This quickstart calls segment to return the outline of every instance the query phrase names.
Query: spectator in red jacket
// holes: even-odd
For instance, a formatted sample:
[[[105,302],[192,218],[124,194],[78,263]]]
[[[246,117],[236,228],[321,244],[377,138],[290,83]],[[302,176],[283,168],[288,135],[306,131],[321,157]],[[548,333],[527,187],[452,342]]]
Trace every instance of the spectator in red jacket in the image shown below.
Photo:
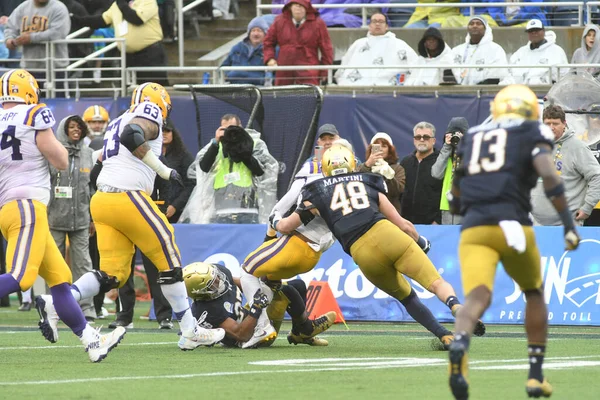
[[[286,65],[331,65],[333,61],[333,48],[325,23],[308,0],[291,0],[283,9],[282,15],[277,16],[269,30],[263,44],[264,60],[267,66]],[[319,84],[321,79],[326,78],[328,71],[308,70],[301,70],[297,71],[277,71],[275,85],[304,84]],[[280,47],[277,59],[275,52],[276,45]],[[321,53],[321,60],[317,57],[320,49]]]

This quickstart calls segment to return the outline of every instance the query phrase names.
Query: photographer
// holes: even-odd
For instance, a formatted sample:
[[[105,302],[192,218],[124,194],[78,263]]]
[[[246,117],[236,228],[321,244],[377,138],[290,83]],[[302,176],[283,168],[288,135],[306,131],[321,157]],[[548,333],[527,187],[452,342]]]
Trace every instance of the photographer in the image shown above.
[[[451,188],[454,172],[459,166],[460,160],[456,153],[457,148],[460,140],[470,127],[466,119],[462,117],[455,117],[450,120],[445,136],[444,144],[436,161],[433,165],[431,171],[432,177],[439,180],[443,180],[442,193],[440,201],[441,219],[443,225],[457,225],[461,223],[461,216],[449,213],[449,206],[446,194]]]

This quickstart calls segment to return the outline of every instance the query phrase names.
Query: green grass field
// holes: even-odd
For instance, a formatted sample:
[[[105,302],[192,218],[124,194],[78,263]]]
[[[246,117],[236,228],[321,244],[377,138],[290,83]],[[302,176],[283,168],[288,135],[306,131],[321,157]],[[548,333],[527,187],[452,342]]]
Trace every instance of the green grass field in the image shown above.
[[[178,350],[176,331],[158,331],[156,323],[135,319],[135,329],[130,330],[121,344],[100,364],[91,364],[76,338],[67,328],[60,330],[60,341],[54,345],[46,342],[37,329],[37,312],[18,312],[14,307],[0,309],[0,399],[7,399],[249,399],[452,399],[447,384],[447,353],[432,348],[431,336],[416,324],[349,324],[349,330],[338,324],[321,336],[329,341],[329,347],[292,346],[287,343],[288,324],[283,325],[282,334],[271,348],[248,350],[218,348],[199,348],[188,353]],[[471,399],[526,399],[524,388],[528,366],[525,359],[526,343],[520,326],[489,326],[485,337],[473,339],[471,353]],[[552,328],[546,362],[546,375],[555,387],[554,399],[598,399],[600,365],[600,328]],[[141,303],[137,309],[137,316],[147,312],[149,303]],[[113,316],[101,322],[107,326]]]

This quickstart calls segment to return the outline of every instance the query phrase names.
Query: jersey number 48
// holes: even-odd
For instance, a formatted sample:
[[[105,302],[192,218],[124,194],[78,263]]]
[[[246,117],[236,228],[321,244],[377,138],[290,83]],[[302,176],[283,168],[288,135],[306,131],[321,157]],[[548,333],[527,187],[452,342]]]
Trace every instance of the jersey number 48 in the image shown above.
[[[351,213],[356,209],[364,209],[370,207],[370,205],[366,189],[363,183],[356,181],[357,182],[342,183],[338,183],[334,188],[333,194],[330,205],[330,209],[334,211],[341,209],[344,216]]]

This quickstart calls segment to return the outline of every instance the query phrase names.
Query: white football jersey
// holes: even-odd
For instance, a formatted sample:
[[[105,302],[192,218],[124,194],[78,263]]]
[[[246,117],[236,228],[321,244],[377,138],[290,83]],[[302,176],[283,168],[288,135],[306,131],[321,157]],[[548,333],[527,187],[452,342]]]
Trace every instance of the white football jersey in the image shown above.
[[[13,200],[30,199],[39,201],[47,205],[49,201],[51,185],[48,162],[38,148],[36,142],[36,132],[55,126],[55,119],[51,111],[45,104],[31,105],[20,104],[9,109],[0,109],[0,207]]]
[[[160,108],[153,103],[144,102],[130,108],[126,113],[110,123],[104,135],[103,166],[97,181],[98,186],[105,185],[128,191],[145,191],[148,195],[152,195],[156,173],[142,161],[136,157],[124,146],[120,146],[120,137],[125,126],[133,119],[137,117],[147,119],[158,124],[160,133],[156,139],[147,141],[152,151],[157,157],[161,157],[163,136],[162,131],[163,120]]]

